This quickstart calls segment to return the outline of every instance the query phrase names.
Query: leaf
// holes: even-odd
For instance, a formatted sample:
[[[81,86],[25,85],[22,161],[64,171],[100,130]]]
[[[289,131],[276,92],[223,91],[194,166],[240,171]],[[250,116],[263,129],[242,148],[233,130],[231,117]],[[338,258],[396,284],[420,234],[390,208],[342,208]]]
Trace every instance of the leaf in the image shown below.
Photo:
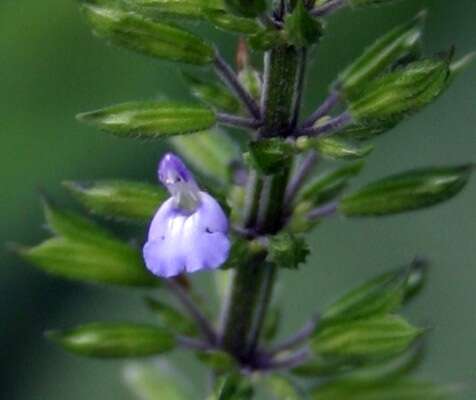
[[[224,0],[226,6],[229,11],[235,14],[250,18],[256,17],[260,15],[266,11],[266,0]]]
[[[236,362],[232,356],[226,352],[217,350],[210,350],[212,351],[201,352],[197,353],[198,360],[217,373],[221,374],[235,370],[237,366]]]
[[[309,47],[318,42],[322,34],[322,27],[320,22],[311,15],[305,6],[303,0],[298,0],[296,5],[290,14],[287,15],[285,21],[284,30],[290,43],[299,48]]]
[[[412,326],[402,318],[398,316],[388,315],[383,315],[367,319],[344,322],[326,327],[321,330],[318,329],[311,340],[311,347],[314,353],[326,357],[340,357],[344,359],[355,360],[368,360],[384,358],[398,354],[406,350],[423,331]]]
[[[209,109],[205,107],[174,104],[170,104],[159,102],[128,102],[95,111],[79,114],[77,118],[81,121],[96,126],[100,129],[120,137],[132,137],[159,138],[195,132],[202,131],[211,127],[215,124],[216,119],[214,113]]]
[[[448,60],[425,60],[411,63],[404,67],[389,73],[373,81],[364,87],[358,98],[352,100],[350,104],[350,112],[357,122],[361,121],[365,124],[366,120],[390,120],[410,114],[420,110],[440,95],[446,88],[450,72]]]
[[[324,385],[313,391],[311,399],[315,400],[395,400],[447,400],[451,394],[455,392],[454,388],[449,387],[426,382],[415,381],[407,379],[402,379],[394,382],[378,384],[368,386],[350,385],[343,385],[331,383]]]
[[[305,398],[301,392],[293,382],[288,378],[274,374],[275,375],[270,375],[265,378],[265,385],[269,392],[273,395],[275,399],[284,400],[301,400]]]
[[[173,336],[165,330],[151,325],[127,323],[106,323],[100,322],[85,325],[65,331],[53,331],[47,332],[47,337],[63,347],[64,349],[77,354],[89,357],[104,358],[124,358],[149,356],[163,353],[170,350],[174,347],[175,343]]]
[[[280,171],[284,165],[290,161],[295,151],[294,146],[282,139],[276,138],[272,138],[270,139],[262,139],[250,143],[248,157],[247,161],[256,169],[266,176]]]
[[[373,145],[357,145],[340,139],[332,138],[318,138],[300,137],[296,143],[297,147],[304,150],[313,149],[317,151],[324,156],[333,159],[340,160],[354,160],[366,157],[368,155],[373,151],[374,147]]]
[[[215,388],[214,395],[208,400],[252,400],[254,392],[251,384],[245,376],[243,376],[233,373],[225,376],[218,380]]]
[[[390,31],[377,40],[374,44],[365,50],[363,54],[339,75],[338,84],[342,89],[346,96],[351,97],[358,95],[364,86],[383,72],[394,63],[403,57],[417,50],[421,45],[422,30],[426,17],[426,12],[423,11],[406,24],[400,25]]]
[[[149,13],[154,16],[178,18],[201,19],[206,19],[206,15],[209,10],[224,10],[224,4],[222,0],[123,0],[124,3],[142,13]]]
[[[297,269],[301,263],[304,263],[310,252],[306,240],[286,232],[270,237],[269,241],[267,261],[273,263],[281,268],[292,269]]]
[[[318,206],[332,200],[340,194],[347,186],[351,178],[357,176],[361,171],[364,165],[364,161],[353,163],[324,173],[316,178],[304,187],[299,197],[299,200],[311,202],[313,206]]]
[[[130,363],[124,368],[123,377],[128,388],[141,400],[157,400],[161,399],[172,400],[189,400],[191,395],[183,389],[185,385],[183,379],[179,376],[178,372],[174,371],[168,364],[160,364],[157,366],[148,364]]]
[[[450,199],[460,192],[468,182],[473,166],[468,165],[453,167],[438,167],[418,169],[385,178],[370,184],[350,195],[343,198],[340,205],[341,211],[348,216],[373,216],[394,214],[428,207]]]
[[[187,161],[194,169],[206,178],[210,178],[222,184],[227,184],[230,180],[231,166],[233,161],[239,157],[238,149],[235,144],[225,132],[221,131],[215,132],[203,132],[192,135],[184,136],[176,136],[170,139],[173,146]]]
[[[240,102],[223,86],[216,83],[206,82],[196,77],[186,73],[183,73],[182,75],[187,85],[194,96],[206,104],[219,110],[223,110],[232,113],[238,113],[241,107]]]
[[[30,248],[19,246],[16,250],[21,257],[37,266],[46,272],[63,278],[88,282],[112,284],[130,286],[158,286],[161,282],[149,273],[143,263],[142,256],[138,250],[122,242],[107,231],[99,227],[92,222],[75,214],[54,208],[46,204],[45,209],[48,224],[59,237],[48,240],[41,244]]]
[[[286,39],[282,32],[273,28],[269,28],[260,31],[255,34],[248,37],[248,42],[251,48],[258,51],[265,51],[270,50],[286,43]]]
[[[183,335],[189,336],[190,335],[195,335],[197,331],[195,324],[182,314],[170,305],[151,297],[146,297],[146,302],[149,308],[157,314],[162,322],[162,326],[165,328]]]
[[[262,88],[262,80],[259,73],[250,65],[246,65],[238,71],[238,78],[241,84],[242,84],[255,100],[259,100],[261,98]]]
[[[253,19],[240,17],[230,14],[225,11],[221,10],[208,10],[206,13],[206,17],[208,21],[218,28],[225,31],[246,34],[255,34],[263,29],[257,21]]]
[[[81,8],[97,35],[108,40],[114,44],[143,54],[171,61],[176,61],[190,64],[203,65],[212,63],[214,59],[214,50],[209,44],[193,34],[177,27],[165,24],[133,12],[128,12],[119,8],[83,3]]]
[[[127,181],[121,180],[105,181],[79,182],[67,181],[63,183],[80,203],[93,213],[106,217],[121,220],[146,222],[150,220],[158,208],[168,197],[166,191],[158,185],[152,185],[140,182]]]

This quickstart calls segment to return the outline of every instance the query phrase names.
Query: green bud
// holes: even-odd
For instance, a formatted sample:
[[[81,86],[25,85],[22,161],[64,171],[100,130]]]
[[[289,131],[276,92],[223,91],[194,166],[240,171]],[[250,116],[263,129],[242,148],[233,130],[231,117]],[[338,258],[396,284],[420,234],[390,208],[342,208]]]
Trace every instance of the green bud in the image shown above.
[[[176,136],[170,139],[173,146],[187,161],[197,171],[206,178],[213,179],[223,184],[229,183],[230,177],[230,167],[233,160],[237,159],[238,155],[237,147],[225,132],[219,131],[217,132],[206,132],[185,136]]]
[[[284,29],[288,39],[289,43],[299,48],[308,47],[318,42],[322,34],[322,28],[321,24],[318,20],[311,16],[304,4],[303,0],[299,0],[293,10],[291,14],[287,15],[285,21]]]
[[[238,72],[238,78],[240,82],[247,90],[255,100],[259,100],[261,96],[262,88],[262,83],[261,78],[258,72],[254,68],[249,65],[247,65]]]
[[[299,197],[301,201],[311,202],[313,206],[319,206],[337,197],[348,185],[349,181],[360,173],[364,165],[363,161],[355,163],[338,168],[320,175],[304,187]]]
[[[472,164],[455,167],[438,167],[414,170],[389,177],[370,184],[343,199],[340,206],[341,211],[348,216],[373,216],[394,214],[428,207],[445,201],[453,197],[463,189],[468,181],[473,168]]]
[[[91,4],[82,4],[82,10],[92,25],[96,34],[109,40],[114,44],[123,47],[151,56],[172,61],[177,61],[192,64],[202,65],[211,63],[214,59],[214,52],[213,48],[197,36],[182,29],[153,20],[132,12],[128,12],[120,9]]]
[[[280,234],[270,237],[268,248],[268,252],[267,261],[273,263],[281,268],[292,269],[297,269],[299,265],[305,262],[310,252],[307,243],[303,238],[295,236],[289,233],[280,233]]]
[[[206,15],[208,11],[224,10],[224,4],[222,0],[122,0],[125,4],[142,13],[149,13],[155,16],[177,18],[206,19]]]
[[[259,16],[266,11],[266,0],[224,0],[227,8],[232,12],[238,15],[250,18]]]
[[[130,390],[134,394],[140,399],[145,400],[155,400],[159,399],[174,400],[186,400],[191,398],[190,393],[184,390],[184,386],[187,386],[181,378],[179,372],[172,369],[168,363],[163,365],[154,363],[154,365],[134,362],[127,365],[124,369],[123,376],[125,384]]]
[[[159,317],[163,327],[170,330],[186,336],[195,335],[197,330],[195,324],[182,314],[170,305],[151,297],[146,297],[146,303],[149,308]]]
[[[149,221],[162,202],[168,198],[168,195],[164,189],[158,185],[154,185],[138,182],[117,180],[117,181],[76,182],[68,181],[63,183],[81,204],[93,213],[109,218],[120,220],[145,222]]]
[[[247,161],[256,169],[266,176],[280,171],[284,165],[290,161],[295,152],[294,145],[279,138],[271,138],[269,139],[263,139],[249,143],[249,152],[247,155]]]
[[[155,102],[129,102],[77,115],[80,121],[94,125],[100,129],[120,137],[133,137],[158,138],[201,131],[209,128],[214,125],[216,120],[215,115],[210,109],[200,106],[192,106]]]
[[[449,64],[446,60],[426,60],[409,64],[404,67],[375,80],[367,85],[362,91],[358,99],[352,100],[350,107],[351,115],[358,121],[363,121],[377,119],[384,120],[395,118],[416,112],[435,99],[447,86],[450,71]]]
[[[223,86],[216,83],[206,82],[196,77],[186,73],[183,73],[184,80],[194,96],[208,105],[217,109],[226,111],[232,113],[238,113],[241,107],[240,103],[235,96],[234,96]]]
[[[90,221],[75,214],[62,211],[47,205],[45,211],[49,227],[59,236],[48,240],[37,246],[29,248],[21,247],[17,248],[19,255],[48,273],[68,279],[89,282],[133,286],[156,286],[161,282],[148,273],[143,263],[141,253],[136,249],[122,242],[107,231],[102,229]]]
[[[286,38],[283,34],[281,30],[277,30],[273,28],[268,28],[248,37],[248,42],[251,48],[255,50],[262,51],[267,51],[286,43]]]
[[[305,136],[298,138],[296,145],[298,149],[305,150],[314,149],[322,155],[331,159],[342,160],[354,160],[366,157],[368,155],[373,151],[374,147],[373,145],[358,146],[352,143],[331,137],[327,138],[310,138]]]
[[[246,34],[255,34],[262,30],[261,26],[256,20],[248,18],[239,17],[221,10],[211,10],[206,12],[206,19],[216,27],[225,31]]]
[[[124,323],[104,323],[92,323],[68,330],[64,331],[53,331],[47,332],[46,336],[60,345],[66,350],[83,356],[101,358],[125,358],[149,356],[159,354],[170,350],[176,345],[173,336],[166,331],[153,325]]]
[[[396,399],[401,400],[445,400],[456,391],[452,387],[437,385],[432,383],[409,380],[410,379],[402,379],[391,382],[386,382],[370,385],[358,385],[352,384],[344,385],[337,383],[331,383],[323,385],[313,391],[310,399],[317,400],[392,400]]]
[[[404,351],[413,343],[416,338],[422,334],[422,330],[414,327],[402,318],[398,316],[390,315],[382,315],[367,319],[344,322],[327,326],[317,330],[311,341],[311,347],[315,354],[327,357],[334,357],[352,360],[369,360],[386,358],[400,353]]]
[[[416,51],[421,44],[422,27],[426,17],[426,12],[420,12],[411,22],[398,26],[380,38],[361,55],[358,59],[339,75],[338,83],[347,97],[354,97],[359,94],[363,87],[369,82],[383,72],[395,62],[409,54]]]

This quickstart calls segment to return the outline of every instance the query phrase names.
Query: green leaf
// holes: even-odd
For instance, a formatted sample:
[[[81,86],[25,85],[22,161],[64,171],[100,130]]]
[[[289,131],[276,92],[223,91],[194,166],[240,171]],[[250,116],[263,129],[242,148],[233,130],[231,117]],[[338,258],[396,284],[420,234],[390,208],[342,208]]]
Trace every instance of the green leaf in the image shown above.
[[[314,149],[315,150],[324,156],[332,159],[341,160],[354,160],[366,157],[368,155],[373,151],[374,147],[373,145],[356,145],[347,141],[346,141],[332,137],[326,138],[318,138],[300,137],[296,143],[297,148],[304,150]]]
[[[88,282],[133,286],[157,286],[161,281],[149,274],[143,262],[141,253],[136,249],[122,242],[107,231],[102,229],[90,221],[75,214],[57,209],[47,205],[45,211],[49,227],[60,237],[50,239],[39,245],[31,248],[21,247],[16,249],[20,256],[39,267],[46,272],[63,278]]]
[[[195,324],[191,321],[185,316],[170,305],[151,297],[147,297],[146,300],[148,307],[158,315],[161,321],[163,327],[170,330],[186,336],[192,336],[196,334],[197,330]]]
[[[97,35],[109,40],[113,44],[147,55],[171,61],[176,61],[190,64],[203,65],[212,63],[214,59],[214,50],[209,44],[193,34],[182,29],[153,20],[138,14],[117,8],[91,4],[83,4],[81,8]]]
[[[92,323],[68,330],[62,331],[53,331],[47,332],[47,337],[54,341],[70,352],[89,357],[104,358],[119,358],[142,357],[160,354],[170,350],[174,347],[175,343],[173,336],[166,331],[153,325],[126,323]]]
[[[269,139],[263,139],[249,143],[249,151],[247,161],[256,169],[266,176],[280,171],[284,165],[290,161],[295,152],[295,149],[293,145],[279,138],[273,138]]]
[[[368,360],[386,358],[400,353],[404,351],[413,343],[416,338],[422,334],[422,330],[415,328],[399,316],[389,315],[383,315],[367,319],[344,322],[318,329],[311,340],[311,348],[318,355],[326,357],[335,357],[353,360]]]
[[[232,113],[238,113],[241,107],[240,103],[235,96],[230,93],[225,87],[217,83],[206,82],[196,77],[186,73],[183,73],[183,77],[192,94],[194,96],[208,105],[217,109],[226,111]]]
[[[364,318],[397,311],[402,305],[412,299],[421,289],[426,281],[427,263],[425,260],[417,258],[410,264],[382,274],[360,285],[346,294],[326,309],[321,318],[321,323],[331,323],[341,320],[351,320]]]
[[[251,384],[245,376],[242,376],[235,373],[232,373],[218,380],[214,391],[214,395],[208,400],[252,400],[254,392],[253,388]]]
[[[342,199],[340,206],[341,211],[348,216],[373,216],[394,214],[428,207],[445,201],[453,197],[463,189],[468,181],[473,168],[472,164],[454,167],[438,167],[418,169],[392,176],[370,184]]]
[[[202,352],[197,353],[198,360],[216,372],[220,374],[229,372],[235,370],[237,366],[235,359],[229,354],[227,352],[215,350],[210,351]]]
[[[350,140],[357,141],[364,141],[372,139],[392,129],[400,123],[405,117],[405,115],[401,115],[390,118],[384,119],[369,119],[362,121],[355,121],[341,131],[339,133],[339,137]]]
[[[179,373],[173,370],[170,365],[166,364],[153,365],[134,363],[129,363],[124,369],[124,380],[128,388],[141,400],[157,400],[161,399],[172,400],[189,400],[191,397],[189,393],[184,390],[184,379],[180,379]]]
[[[411,63],[406,66],[375,80],[365,86],[357,99],[350,101],[350,112],[357,122],[369,120],[390,120],[416,112],[439,96],[446,87],[450,72],[448,60],[425,60]]]
[[[169,196],[164,189],[158,185],[152,185],[139,182],[117,180],[115,181],[77,182],[67,181],[64,184],[78,201],[92,212],[102,216],[119,220],[136,221],[145,222],[150,220],[158,208]]]
[[[364,165],[363,160],[355,163],[344,166],[325,173],[316,178],[304,187],[299,197],[301,201],[311,202],[313,206],[318,206],[332,200],[340,194],[348,185],[349,181],[360,173]]]
[[[454,388],[446,386],[437,385],[432,383],[409,380],[410,379],[402,379],[394,382],[360,386],[361,385],[343,385],[332,383],[324,385],[313,391],[311,399],[316,400],[397,400],[444,400],[449,399],[451,394],[455,392]]]
[[[274,374],[275,375],[270,375],[264,378],[265,380],[265,385],[269,392],[274,396],[273,398],[281,400],[301,400],[305,398],[303,394],[292,381],[288,378]]]
[[[248,37],[248,42],[251,47],[255,50],[260,51],[267,51],[286,43],[286,39],[282,32],[273,28],[267,28],[259,32]]]
[[[421,45],[422,28],[426,17],[426,12],[420,12],[417,16],[408,23],[398,26],[378,39],[373,45],[366,49],[364,53],[353,63],[339,75],[338,85],[348,97],[355,97],[367,83],[378,76],[394,63],[403,57],[418,50]]]
[[[322,27],[319,21],[311,16],[304,4],[303,0],[298,0],[298,1],[291,14],[287,15],[285,21],[284,29],[290,43],[299,48],[308,47],[318,42],[322,34]]]
[[[349,0],[350,5],[354,7],[360,7],[375,6],[386,5],[391,3],[395,3],[401,0]]]
[[[78,119],[83,122],[96,126],[102,130],[113,134],[120,137],[133,137],[158,138],[202,131],[211,127],[215,124],[215,113],[206,107],[174,104],[170,104],[159,102],[129,102],[78,115]]]
[[[256,17],[260,15],[266,11],[266,0],[224,0],[225,3],[228,10],[235,14],[250,18]]]
[[[297,269],[301,263],[304,263],[310,252],[307,243],[304,238],[293,235],[289,233],[280,233],[280,234],[270,237],[268,248],[268,252],[267,261],[273,263],[281,268],[292,269]]]
[[[206,19],[207,12],[211,10],[224,10],[224,4],[222,0],[123,0],[124,3],[142,13],[149,13],[154,16],[161,17],[183,18],[196,19]]]
[[[235,144],[225,132],[218,131],[216,132],[206,132],[185,136],[177,136],[169,139],[173,146],[187,161],[197,172],[207,178],[210,178],[223,184],[229,183],[230,177],[230,170],[232,162],[238,158],[238,150]]]
[[[255,100],[259,100],[261,98],[262,88],[262,81],[260,76],[258,72],[253,67],[249,65],[245,65],[242,69],[239,70],[238,74],[238,78],[240,82],[247,90]]]
[[[255,34],[262,30],[261,26],[256,20],[248,18],[239,17],[222,10],[210,10],[206,12],[206,17],[208,21],[218,28],[225,31],[240,33],[245,34]]]

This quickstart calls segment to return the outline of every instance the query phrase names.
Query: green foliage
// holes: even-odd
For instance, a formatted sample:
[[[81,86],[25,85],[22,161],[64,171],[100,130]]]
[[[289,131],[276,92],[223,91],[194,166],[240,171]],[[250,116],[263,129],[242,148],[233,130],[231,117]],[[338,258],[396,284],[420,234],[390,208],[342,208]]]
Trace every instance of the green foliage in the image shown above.
[[[210,350],[197,353],[197,357],[200,362],[204,364],[218,374],[228,373],[231,371],[235,371],[237,368],[236,360],[228,353],[224,351],[216,350]]]
[[[166,329],[173,331],[186,336],[194,336],[197,332],[196,325],[190,320],[170,305],[153,297],[146,297],[146,305],[160,318],[161,325]]]
[[[421,45],[422,27],[426,17],[426,12],[421,12],[412,20],[391,30],[376,41],[373,45],[366,49],[364,53],[345,70],[339,76],[338,82],[337,86],[341,87],[346,96],[351,97],[358,95],[368,82],[375,78],[400,59],[418,51]]]
[[[366,319],[362,319],[351,321],[345,321],[329,325],[317,330],[311,341],[311,347],[315,354],[329,358],[346,359],[360,361],[380,359],[396,355],[404,351],[422,334],[422,330],[414,327],[402,318],[394,315],[377,315]]]
[[[225,376],[218,380],[215,390],[214,395],[208,400],[252,400],[254,392],[252,387],[245,377],[233,373]]]
[[[82,8],[83,12],[92,26],[97,35],[106,39],[116,45],[151,56],[167,60],[199,65],[210,64],[214,59],[214,49],[198,37],[182,29],[150,19],[134,12],[129,12],[120,8],[108,7],[83,2]]]
[[[473,168],[472,164],[454,167],[438,167],[413,170],[386,178],[370,184],[343,199],[341,203],[341,211],[347,216],[371,216],[395,214],[427,207],[443,202],[453,197],[461,191],[467,183]]]
[[[263,139],[249,143],[249,150],[247,162],[264,175],[269,175],[280,171],[285,164],[290,161],[295,151],[294,146],[288,142],[278,138],[272,138],[268,139]]]
[[[159,138],[202,131],[211,127],[216,123],[215,114],[209,109],[205,107],[157,102],[128,102],[94,111],[80,114],[77,117],[80,121],[94,125],[102,130],[113,134],[120,137],[130,137]]]
[[[47,332],[47,337],[63,347],[66,350],[83,356],[99,358],[131,358],[148,356],[160,354],[169,351],[175,346],[175,341],[172,335],[163,329],[152,325],[127,323],[92,323],[68,330],[62,331],[53,331]]]
[[[289,42],[290,43],[298,48],[308,47],[318,42],[322,34],[322,27],[319,21],[311,16],[304,4],[304,0],[298,0],[298,1],[291,14],[286,17],[284,29]]]
[[[286,39],[282,32],[277,30],[273,28],[269,28],[262,30],[253,35],[250,35],[248,39],[249,45],[254,49],[260,51],[265,51],[270,50],[279,46],[286,43]]]
[[[312,138],[303,136],[298,139],[296,146],[300,149],[305,150],[314,149],[320,154],[328,158],[338,160],[354,160],[363,158],[370,154],[374,150],[374,145],[357,145],[353,143],[332,137],[320,138]]]
[[[216,27],[225,31],[246,34],[254,34],[258,32],[262,29],[260,25],[256,20],[248,18],[239,17],[221,10],[211,10],[206,12],[206,19],[210,22]]]
[[[68,181],[63,183],[73,195],[76,198],[89,210],[94,213],[105,217],[119,220],[148,222],[162,202],[169,197],[165,190],[160,185],[152,185],[140,182],[117,180],[115,181],[76,182]]]
[[[265,12],[266,8],[266,0],[224,0],[227,8],[232,12],[238,15],[244,16],[249,18],[256,17]]]
[[[275,399],[284,400],[302,400],[304,395],[290,380],[283,376],[275,375],[271,375],[265,378],[265,385],[269,392],[273,395]]]
[[[63,278],[95,283],[101,283],[130,286],[157,286],[160,281],[147,272],[139,250],[124,243],[92,222],[73,213],[63,211],[46,204],[45,209],[48,225],[57,236],[31,248],[19,247],[17,250],[20,256],[34,264],[46,272]]]
[[[349,0],[350,4],[351,5],[355,7],[376,6],[389,4],[397,2],[401,0]]]
[[[268,253],[267,260],[281,268],[292,269],[297,269],[299,265],[305,262],[310,252],[307,243],[303,238],[285,232],[269,238]]]
[[[224,10],[224,4],[222,0],[122,0],[126,5],[143,13],[149,13],[154,16],[163,17],[185,18],[196,19],[205,19],[208,11]]]

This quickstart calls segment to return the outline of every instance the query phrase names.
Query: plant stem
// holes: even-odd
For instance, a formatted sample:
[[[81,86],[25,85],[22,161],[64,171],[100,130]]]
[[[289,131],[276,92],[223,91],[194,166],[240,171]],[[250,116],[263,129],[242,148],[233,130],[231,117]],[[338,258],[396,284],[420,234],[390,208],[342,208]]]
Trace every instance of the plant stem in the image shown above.
[[[303,122],[302,127],[304,128],[308,128],[313,126],[315,122],[321,118],[326,115],[337,105],[340,100],[340,93],[334,90],[330,94],[318,108]]]
[[[305,154],[303,159],[298,166],[296,171],[290,180],[286,189],[284,202],[286,211],[290,209],[293,201],[306,179],[312,171],[319,159],[317,152],[311,149],[309,152]]]
[[[229,305],[225,312],[224,327],[221,344],[223,348],[245,363],[251,363],[256,352],[263,324],[271,298],[276,277],[276,267],[266,262],[261,254],[249,264],[238,267],[235,272]],[[262,92],[261,111],[263,118],[263,125],[258,133],[260,137],[284,136],[291,133],[293,114],[296,110],[296,104],[299,100],[298,90],[300,86],[299,82],[303,69],[299,68],[300,54],[294,47],[283,45],[265,53],[264,87]],[[256,230],[261,235],[276,233],[282,227],[284,196],[288,181],[290,165],[285,165],[280,173],[264,177],[259,175],[257,171],[251,171],[248,179],[245,209],[243,219],[243,228]]]
[[[340,130],[352,122],[352,115],[346,111],[341,114],[320,125],[315,127],[301,128],[295,132],[295,136],[311,136],[313,137],[328,136]]]
[[[243,128],[254,129],[261,127],[261,122],[255,119],[224,113],[216,113],[217,121],[220,123],[231,126]]]
[[[259,120],[261,117],[260,109],[255,101],[248,91],[243,87],[234,71],[226,62],[217,51],[215,58],[215,65],[217,73],[224,82],[243,103],[247,108],[250,113],[254,118]]]
[[[317,8],[311,11],[311,14],[314,16],[319,17],[328,15],[338,10],[346,5],[346,0],[329,0],[329,1],[320,7]]]

